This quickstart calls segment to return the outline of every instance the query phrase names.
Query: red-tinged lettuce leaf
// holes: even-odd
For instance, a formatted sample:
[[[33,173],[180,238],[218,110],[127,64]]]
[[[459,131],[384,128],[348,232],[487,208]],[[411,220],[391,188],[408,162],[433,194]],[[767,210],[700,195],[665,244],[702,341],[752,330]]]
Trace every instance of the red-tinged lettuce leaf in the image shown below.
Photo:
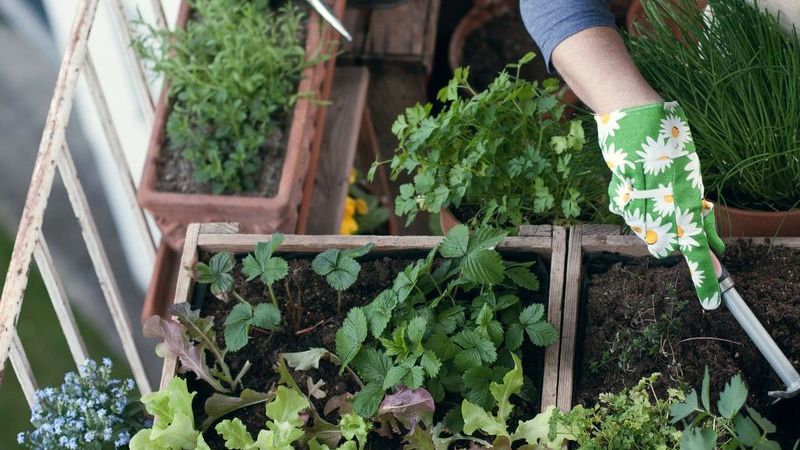
[[[161,358],[176,357],[180,360],[179,373],[192,372],[199,378],[207,382],[218,392],[228,392],[212,374],[205,361],[203,347],[191,344],[187,336],[185,327],[172,319],[164,319],[159,316],[152,316],[143,324],[143,333],[145,337],[163,339],[156,347],[156,352]]]
[[[422,388],[412,390],[402,385],[399,390],[394,394],[386,395],[378,411],[379,415],[383,415],[388,414],[394,416],[399,421],[408,429],[410,434],[414,432],[416,425],[421,422],[430,425],[432,421],[432,417],[435,410],[435,403],[431,395],[426,389]]]

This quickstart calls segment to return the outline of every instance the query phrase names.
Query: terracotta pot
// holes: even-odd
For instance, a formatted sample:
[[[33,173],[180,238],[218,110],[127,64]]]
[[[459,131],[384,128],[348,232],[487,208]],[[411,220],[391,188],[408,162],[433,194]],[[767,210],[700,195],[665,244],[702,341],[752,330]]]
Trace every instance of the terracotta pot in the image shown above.
[[[723,238],[728,237],[800,237],[800,209],[783,212],[770,212],[743,210],[715,203],[715,215],[718,232]]]
[[[448,50],[448,61],[452,71],[463,65],[463,54],[465,45],[469,35],[495,18],[504,15],[515,8],[519,8],[519,0],[475,0],[473,8],[460,20],[453,33],[450,40]],[[577,104],[579,100],[572,90],[565,85],[563,93],[562,101],[567,104],[572,105]],[[541,57],[540,52],[537,51],[537,57]]]
[[[443,209],[440,211],[439,218],[440,227],[443,234],[447,234],[451,229],[461,223],[452,213],[449,209]]]
[[[169,308],[173,304],[178,272],[180,268],[180,254],[172,249],[162,241],[156,253],[156,259],[148,288],[146,294],[141,314],[141,323],[143,323],[150,317],[154,315],[159,315],[166,318],[169,314]]]
[[[165,126],[171,108],[167,96],[169,86],[165,83],[157,108],[147,156],[138,195],[139,204],[152,213],[163,235],[164,240],[172,249],[181,250],[187,225],[191,223],[222,222],[238,222],[243,232],[266,233],[277,231],[293,233],[298,225],[298,209],[301,202],[310,202],[311,190],[304,190],[305,177],[314,177],[312,158],[318,155],[311,151],[323,134],[316,129],[324,126],[324,110],[318,101],[312,101],[303,96],[299,97],[294,108],[287,146],[277,194],[273,197],[261,197],[228,195],[188,194],[158,191],[156,187],[158,161],[165,142]],[[305,70],[297,91],[303,93],[314,92],[317,100],[327,100],[325,86],[331,84],[334,65],[329,61],[320,63]],[[318,14],[312,13],[308,21],[308,30],[305,48],[308,56],[317,52],[322,41],[338,41],[338,36],[332,28],[322,25]],[[188,2],[183,1],[177,26],[184,27],[189,18],[190,8]],[[342,15],[346,0],[334,0],[337,14]]]

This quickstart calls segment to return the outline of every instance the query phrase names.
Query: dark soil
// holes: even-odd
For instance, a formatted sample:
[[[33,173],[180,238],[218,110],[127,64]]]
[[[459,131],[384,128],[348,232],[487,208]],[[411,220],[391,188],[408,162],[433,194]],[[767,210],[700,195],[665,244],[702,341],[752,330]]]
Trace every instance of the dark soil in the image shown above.
[[[659,395],[665,394],[668,386],[685,388],[699,387],[706,365],[710,370],[712,397],[718,394],[733,375],[741,373],[750,390],[748,403],[778,425],[778,440],[784,448],[791,448],[800,435],[797,425],[800,414],[800,399],[784,401],[773,407],[766,391],[783,389],[781,382],[732,316],[721,306],[717,311],[703,311],[697,301],[686,264],[680,257],[659,261],[649,258],[630,258],[601,254],[587,257],[587,279],[584,285],[577,363],[576,402],[591,406],[600,392],[615,392],[633,385],[641,378],[655,372],[662,372],[662,377],[657,386]],[[733,277],[738,291],[795,366],[800,368],[800,341],[797,334],[800,324],[800,251],[747,243],[736,243],[729,246],[722,260]],[[622,369],[616,356],[626,347],[632,355]],[[638,346],[630,344],[635,339],[648,343]],[[629,343],[625,346],[614,345],[615,339]],[[612,348],[618,349],[614,357],[607,351]],[[610,360],[603,362],[604,353]]]
[[[313,347],[335,348],[335,334],[349,309],[368,304],[383,290],[391,286],[396,275],[409,264],[425,255],[410,255],[401,258],[375,257],[361,259],[361,274],[355,284],[343,294],[342,314],[331,314],[337,310],[337,294],[323,279],[312,271],[310,258],[304,256],[289,260],[289,275],[273,287],[286,325],[282,331],[272,332],[251,331],[248,345],[238,352],[226,354],[226,361],[235,375],[248,360],[253,365],[243,379],[243,385],[249,388],[267,392],[278,384],[277,364],[280,353],[306,351]],[[318,370],[294,373],[295,380],[302,389],[306,388],[309,377],[313,382],[322,380],[326,383],[322,388],[327,394],[326,399],[313,401],[317,410],[322,412],[328,399],[338,395],[358,392],[358,383],[346,373],[340,377],[337,366],[323,360]],[[224,349],[224,319],[235,304],[234,299],[225,304],[206,291],[206,286],[197,284],[195,288],[193,306],[201,309],[203,315],[216,317],[214,326],[219,346]],[[541,387],[544,349],[533,348],[528,341],[523,347],[525,375],[531,377],[534,386]],[[261,283],[255,282],[247,283],[240,271],[240,264],[234,270],[234,289],[246,299],[254,303],[270,301]],[[254,437],[267,421],[263,403],[235,412],[225,418],[240,418]],[[203,405],[213,391],[207,383],[198,381],[190,373],[181,375],[189,381],[189,389],[198,393],[193,404],[198,426],[205,417]],[[540,279],[541,286],[538,292],[524,292],[520,295],[527,302],[540,302],[546,305],[549,278],[544,262],[539,259],[532,268]],[[401,448],[400,440],[383,438],[371,432],[367,449],[390,449]],[[224,449],[224,442],[212,427],[203,435],[212,449]],[[539,402],[535,395],[528,408],[520,407],[517,412],[523,412],[527,415],[537,412]],[[447,411],[447,400],[437,405],[437,419]],[[325,418],[334,424],[338,421],[338,415],[334,413]],[[507,256],[511,260],[518,258]]]
[[[462,66],[470,66],[469,79],[476,91],[481,91],[488,87],[498,74],[508,63],[516,63],[522,56],[531,51],[537,54],[537,58],[524,66],[520,73],[520,77],[529,80],[541,80],[551,76],[547,71],[540,51],[528,33],[523,23],[518,10],[514,9],[503,15],[496,17],[467,36],[462,53]]]

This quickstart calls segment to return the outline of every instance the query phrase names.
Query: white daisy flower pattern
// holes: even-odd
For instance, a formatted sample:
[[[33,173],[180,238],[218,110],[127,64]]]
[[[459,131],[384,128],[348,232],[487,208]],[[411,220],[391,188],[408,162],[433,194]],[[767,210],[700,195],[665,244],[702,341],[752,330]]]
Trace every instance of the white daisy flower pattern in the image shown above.
[[[604,160],[613,173],[610,195],[609,209],[622,216],[632,231],[647,244],[649,252],[657,258],[665,257],[679,249],[685,256],[692,280],[703,309],[719,308],[721,298],[709,251],[709,244],[715,248],[718,238],[709,223],[714,206],[702,198],[704,188],[699,160],[684,111],[675,101],[660,104],[653,104],[595,116]]]
[[[653,199],[655,204],[654,208],[656,212],[663,217],[672,215],[675,210],[675,205],[672,182],[665,187],[663,184],[659,184],[659,190],[663,190],[663,193],[658,195]]]
[[[636,162],[642,162],[645,174],[654,175],[658,175],[667,170],[671,165],[673,161],[665,144],[661,139],[655,140],[651,137],[647,137],[646,142],[642,144],[642,150],[636,152],[641,158]]]
[[[661,121],[660,135],[665,138],[668,146],[681,150],[684,148],[686,143],[692,140],[690,130],[688,124],[675,115],[669,115]]]
[[[671,232],[671,223],[667,222],[663,223],[660,217],[654,217],[649,214],[646,215],[645,234],[644,241],[647,243],[649,252],[657,257],[664,257],[670,254],[676,243],[676,234]]]
[[[599,140],[603,144],[609,136],[614,136],[616,131],[620,129],[619,120],[626,116],[626,113],[618,110],[608,113],[600,114],[596,114],[595,117],[597,124]]]
[[[687,156],[689,160],[684,170],[689,173],[688,174],[686,179],[691,182],[692,187],[701,191],[701,196],[704,191],[704,187],[701,173],[699,157],[695,152],[690,152]]]
[[[618,150],[612,142],[609,146],[601,146],[603,157],[607,165],[612,172],[616,173],[624,170],[626,166],[634,167],[634,163],[628,160],[626,152],[620,148]]]
[[[686,259],[687,264],[689,268],[693,284],[698,285],[702,284],[704,277],[704,272],[698,268],[698,263],[690,260]]]
[[[685,210],[682,211],[679,206],[676,210],[676,214],[675,218],[676,222],[676,232],[678,239],[678,244],[682,251],[687,251],[700,245],[698,241],[693,237],[698,235],[702,232],[702,228],[697,225],[694,220],[694,215],[691,211]]]
[[[720,299],[719,292],[715,292],[708,298],[702,299],[700,300],[702,307],[706,310],[713,310],[717,309],[720,305]]]
[[[626,223],[637,236],[643,240],[645,239],[645,227],[646,225],[644,217],[638,208],[631,212],[624,212],[623,216]]]
[[[631,198],[631,194],[633,190],[633,185],[634,181],[631,179],[622,179],[616,190],[614,201],[621,211],[629,202]]]

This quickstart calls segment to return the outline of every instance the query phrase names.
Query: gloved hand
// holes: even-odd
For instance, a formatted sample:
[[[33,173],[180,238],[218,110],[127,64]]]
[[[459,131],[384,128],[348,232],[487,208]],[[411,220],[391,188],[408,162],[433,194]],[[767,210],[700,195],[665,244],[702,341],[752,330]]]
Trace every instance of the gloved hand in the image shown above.
[[[621,216],[634,232],[647,243],[649,251],[657,258],[666,257],[679,247],[687,262],[699,300],[704,309],[716,309],[720,303],[720,291],[709,246],[721,255],[725,247],[716,230],[712,204],[705,200],[699,161],[684,112],[675,101],[647,105],[596,115],[600,144],[605,161],[613,173],[609,188],[610,210]]]

